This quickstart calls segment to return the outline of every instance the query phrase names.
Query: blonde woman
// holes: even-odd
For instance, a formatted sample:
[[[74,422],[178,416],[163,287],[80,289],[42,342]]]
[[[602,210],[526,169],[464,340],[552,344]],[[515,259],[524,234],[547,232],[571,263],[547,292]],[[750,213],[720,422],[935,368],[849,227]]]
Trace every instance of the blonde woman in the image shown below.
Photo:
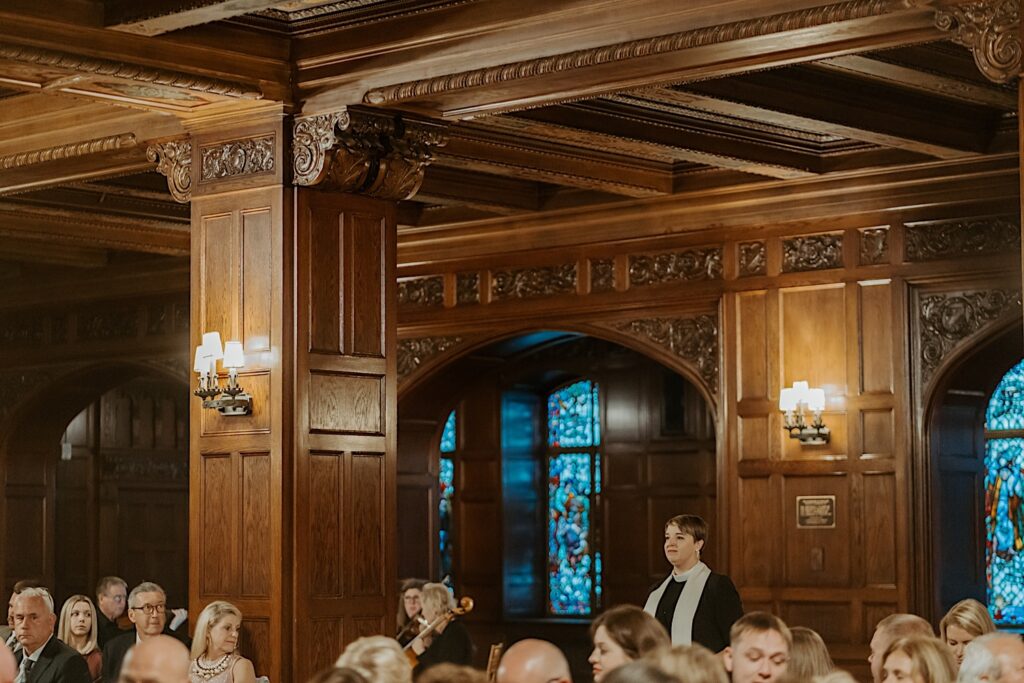
[[[897,639],[887,649],[883,657],[882,671],[883,675],[883,683],[952,683],[957,677],[955,658],[947,645],[937,638],[930,636],[913,636]]]
[[[987,633],[995,632],[996,628],[986,607],[975,599],[965,599],[955,604],[946,614],[940,622],[940,638],[950,647],[956,659],[957,669],[962,665],[965,646],[978,637]]]
[[[719,657],[703,646],[698,644],[680,645],[670,648],[662,648],[648,654],[645,658],[655,664],[663,671],[689,683],[729,683],[729,678]]]
[[[84,595],[79,594],[72,596],[66,600],[61,610],[57,636],[59,640],[73,648],[85,659],[92,681],[99,680],[102,668],[102,655],[98,645],[98,622],[94,605],[90,598]]]
[[[200,614],[197,622],[191,650],[190,683],[255,683],[255,674],[252,662],[240,655],[237,651],[242,615],[238,608],[226,601],[216,601],[209,604]]]
[[[434,665],[445,663],[468,665],[472,664],[474,648],[471,638],[464,624],[456,619],[440,625],[430,634],[417,636],[409,646],[418,657],[417,676]],[[454,599],[446,586],[440,583],[427,583],[422,590],[422,614],[428,623],[433,623],[454,607]]]
[[[351,668],[373,683],[412,683],[412,668],[403,650],[394,639],[381,636],[360,637],[348,645],[336,661],[335,666],[339,668],[346,667]]]
[[[816,676],[827,675],[834,669],[834,665],[824,641],[819,634],[810,628],[802,627],[791,627],[790,630],[793,640],[786,672],[799,680],[806,680]]]

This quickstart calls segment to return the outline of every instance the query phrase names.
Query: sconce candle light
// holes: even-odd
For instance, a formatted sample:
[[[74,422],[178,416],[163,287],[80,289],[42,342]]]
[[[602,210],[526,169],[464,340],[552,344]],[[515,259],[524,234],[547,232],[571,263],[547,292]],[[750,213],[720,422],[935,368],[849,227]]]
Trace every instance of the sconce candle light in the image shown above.
[[[199,386],[193,393],[202,399],[204,408],[215,409],[225,416],[239,416],[252,414],[252,399],[238,383],[238,370],[244,367],[244,351],[240,341],[228,341],[226,345],[222,345],[219,332],[203,333],[203,341],[195,350],[194,371],[199,375]],[[223,360],[223,365],[229,372],[228,385],[221,389],[217,367],[217,360]]]
[[[796,381],[791,388],[783,388],[780,393],[780,409],[785,415],[783,427],[789,432],[790,438],[798,439],[803,445],[824,445],[830,441],[830,431],[823,423],[822,416],[825,406],[825,397],[824,390],[820,388],[810,388],[807,381]],[[806,415],[808,409],[812,415],[812,421],[808,425]]]

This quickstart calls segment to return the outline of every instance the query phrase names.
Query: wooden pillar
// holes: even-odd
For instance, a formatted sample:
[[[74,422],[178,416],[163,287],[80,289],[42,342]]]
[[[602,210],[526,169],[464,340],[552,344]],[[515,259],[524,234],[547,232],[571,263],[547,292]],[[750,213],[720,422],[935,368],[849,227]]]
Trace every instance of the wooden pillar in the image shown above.
[[[327,181],[338,157],[350,160],[360,132],[346,113],[330,115],[314,140],[296,125],[294,150],[285,148],[292,122],[272,111],[262,117],[195,128],[188,140],[171,141],[150,150],[176,196],[192,203],[191,339],[194,347],[209,330],[244,343],[246,365],[239,382],[253,397],[253,413],[246,416],[222,416],[193,397],[190,413],[190,608],[193,620],[209,602],[220,598],[235,603],[244,613],[242,652],[254,660],[257,672],[276,682],[299,681],[334,661],[346,643],[364,634],[392,634],[396,587],[395,554],[396,425],[395,204],[385,192],[374,199],[337,190],[408,186],[364,178],[352,187]],[[344,130],[350,145],[343,151],[331,151]],[[390,149],[378,139],[366,142],[366,149]],[[364,163],[366,169],[388,168],[388,163]],[[428,159],[420,158],[419,178]]]

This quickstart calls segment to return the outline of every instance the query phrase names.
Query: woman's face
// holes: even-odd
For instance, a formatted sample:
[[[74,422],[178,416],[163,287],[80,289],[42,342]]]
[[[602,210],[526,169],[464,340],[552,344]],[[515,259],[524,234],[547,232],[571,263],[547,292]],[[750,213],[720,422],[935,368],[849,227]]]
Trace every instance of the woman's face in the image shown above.
[[[422,602],[422,615],[428,622],[432,622],[444,613],[443,611],[438,609],[430,602]]]
[[[631,661],[619,644],[612,640],[603,624],[596,631],[594,637],[594,648],[588,659],[592,666],[594,680],[598,683],[611,671]]]
[[[973,641],[975,637],[963,629],[956,625],[949,625],[946,630],[946,642],[955,654],[958,668],[962,662],[966,645]]]
[[[420,589],[416,588],[409,588],[403,594],[403,604],[407,617],[411,618],[421,611],[422,605],[421,600],[422,594]]]
[[[233,614],[228,614],[211,627],[208,636],[207,656],[212,654],[219,656],[233,652],[237,648],[241,619]]]
[[[912,673],[913,669],[912,660],[906,653],[901,650],[896,650],[889,655],[885,660],[883,664],[883,683],[924,683],[923,679],[921,675]]]
[[[89,635],[92,627],[92,611],[89,604],[83,601],[77,601],[72,607],[70,614],[70,630],[73,635],[80,637]]]
[[[704,541],[695,541],[692,535],[683,531],[673,523],[667,527],[665,533],[664,551],[667,559],[674,568],[689,568],[696,564],[699,559],[699,552],[704,545]]]

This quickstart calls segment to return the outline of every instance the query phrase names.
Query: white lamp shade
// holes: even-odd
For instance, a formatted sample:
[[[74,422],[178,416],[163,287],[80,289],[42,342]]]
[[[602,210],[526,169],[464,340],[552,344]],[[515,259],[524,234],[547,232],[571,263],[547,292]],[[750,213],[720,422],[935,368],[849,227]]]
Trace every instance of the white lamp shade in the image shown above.
[[[211,376],[217,376],[217,359],[212,356],[208,354],[205,354],[203,359],[206,364],[208,368],[208,371]]]
[[[783,388],[780,393],[779,407],[781,411],[788,412],[796,410],[798,397],[794,388]]]
[[[813,388],[809,390],[807,402],[809,410],[816,412],[824,411],[825,406],[825,396],[824,389],[820,388]]]
[[[796,398],[797,402],[806,404],[808,399],[809,385],[807,381],[794,381],[793,388],[796,394]]]
[[[209,332],[203,334],[203,340],[202,345],[205,350],[204,355],[210,356],[215,360],[223,358],[224,354],[220,334],[219,332]]]
[[[225,368],[243,368],[245,364],[243,346],[241,342],[237,341],[229,341],[225,344],[223,364]]]
[[[204,350],[202,345],[198,345],[196,349],[194,361],[194,371],[198,373],[203,374],[207,372],[210,364],[204,358]]]

